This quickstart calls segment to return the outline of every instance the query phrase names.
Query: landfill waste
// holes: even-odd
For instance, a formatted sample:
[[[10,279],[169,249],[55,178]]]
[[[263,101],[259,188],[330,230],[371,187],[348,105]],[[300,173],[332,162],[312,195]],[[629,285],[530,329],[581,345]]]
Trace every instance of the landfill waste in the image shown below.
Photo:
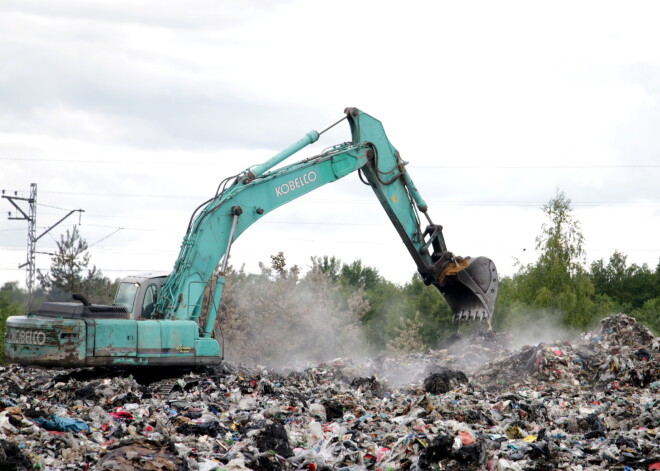
[[[185,460],[177,455],[176,448],[173,443],[165,440],[161,441],[157,441],[141,438],[110,445],[106,454],[100,459],[95,468],[104,471],[109,471],[131,469],[149,471],[186,471],[190,469]]]
[[[449,369],[445,369],[440,372],[431,374],[424,381],[424,390],[429,393],[436,394],[444,394],[455,388],[460,384],[469,382],[467,376],[461,371],[456,371]]]
[[[467,349],[451,348],[398,357],[382,356],[358,362],[343,358],[290,370],[225,364],[174,375],[88,369],[58,370],[11,365],[0,368],[0,470],[156,470],[160,471],[267,470],[489,470],[622,470],[660,470],[660,340],[630,317],[620,314],[602,320],[600,327],[573,340],[511,348],[509,334],[477,333],[466,341]]]
[[[30,460],[23,454],[18,445],[9,441],[0,438],[0,469],[5,470],[27,471],[33,468]]]
[[[53,415],[50,420],[39,416],[30,420],[36,424],[49,431],[70,432],[79,432],[81,431],[90,432],[90,428],[84,421],[59,417]]]

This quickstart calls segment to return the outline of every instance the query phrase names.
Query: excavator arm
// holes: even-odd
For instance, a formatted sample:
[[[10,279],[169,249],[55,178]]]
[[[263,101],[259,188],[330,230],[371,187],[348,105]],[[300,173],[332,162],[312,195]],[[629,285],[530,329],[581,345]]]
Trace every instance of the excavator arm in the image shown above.
[[[474,259],[457,257],[447,250],[441,227],[430,220],[427,206],[412,181],[398,152],[389,141],[379,121],[355,108],[347,108],[343,118],[321,132],[311,131],[300,140],[262,164],[248,168],[240,174],[223,181],[215,195],[201,206],[191,219],[172,273],[162,287],[155,314],[163,319],[196,320],[201,316],[202,299],[207,284],[214,283],[212,300],[203,330],[203,337],[211,336],[220,300],[231,245],[246,229],[272,210],[331,182],[358,171],[365,182],[370,185],[412,257],[424,281],[437,287],[450,305],[455,319],[491,319],[497,290],[497,273],[493,262],[483,256]],[[349,122],[352,137],[351,142],[336,145],[323,153],[277,169],[273,168],[298,151],[317,140],[321,134],[345,119]],[[422,229],[419,213],[423,214],[428,224]],[[220,263],[219,277],[214,276]]]

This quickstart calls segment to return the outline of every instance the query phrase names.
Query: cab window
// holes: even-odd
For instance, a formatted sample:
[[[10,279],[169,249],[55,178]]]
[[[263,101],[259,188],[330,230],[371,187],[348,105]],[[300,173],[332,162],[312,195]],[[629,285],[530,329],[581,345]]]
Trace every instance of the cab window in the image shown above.
[[[157,298],[157,286],[154,284],[150,284],[147,288],[145,292],[142,309],[142,318],[147,319],[151,319]]]
[[[125,307],[128,311],[132,313],[136,295],[140,285],[137,283],[122,282],[119,286],[116,296],[115,301],[115,305]]]

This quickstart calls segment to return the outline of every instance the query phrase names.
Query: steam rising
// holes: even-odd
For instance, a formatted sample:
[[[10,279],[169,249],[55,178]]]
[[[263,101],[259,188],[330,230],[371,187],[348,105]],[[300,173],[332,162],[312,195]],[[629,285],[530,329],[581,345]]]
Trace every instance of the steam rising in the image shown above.
[[[386,381],[394,387],[419,381],[431,374],[447,368],[470,373],[501,355],[524,346],[567,340],[577,336],[560,326],[560,318],[552,313],[540,311],[520,313],[518,323],[509,326],[505,331],[495,332],[477,326],[448,340],[444,349],[398,355],[394,352],[375,356],[369,349],[360,319],[369,306],[363,294],[359,291],[346,301],[332,282],[321,272],[313,269],[302,278],[298,278],[296,270],[282,271],[275,277],[270,269],[259,275],[238,274],[227,279],[220,322],[223,333],[225,357],[230,363],[265,366],[276,369],[304,369],[312,363],[326,362],[337,358],[354,376],[373,376]]]
[[[561,322],[560,317],[556,314],[545,311],[529,311],[524,313],[524,320],[508,329],[511,335],[511,348],[517,349],[525,345],[536,345],[540,343],[550,343],[573,339],[577,337],[577,334],[561,326]]]
[[[226,359],[233,363],[256,364],[277,368],[331,360],[338,357],[364,358],[368,353],[365,339],[359,319],[369,305],[359,292],[346,302],[339,296],[331,282],[321,273],[313,270],[299,281],[295,273],[286,273],[282,276],[274,278],[265,274],[258,276],[245,276],[227,284],[225,288],[227,301],[223,307],[221,326],[224,333]]]

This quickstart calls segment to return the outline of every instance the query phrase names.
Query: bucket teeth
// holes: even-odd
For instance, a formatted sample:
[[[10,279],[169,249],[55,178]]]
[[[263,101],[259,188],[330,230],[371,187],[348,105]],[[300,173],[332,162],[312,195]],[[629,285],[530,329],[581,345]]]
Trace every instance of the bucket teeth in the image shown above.
[[[453,319],[455,322],[459,322],[463,320],[467,320],[484,321],[490,321],[490,317],[486,310],[482,308],[481,309],[477,308],[478,309],[465,309],[454,314]]]

